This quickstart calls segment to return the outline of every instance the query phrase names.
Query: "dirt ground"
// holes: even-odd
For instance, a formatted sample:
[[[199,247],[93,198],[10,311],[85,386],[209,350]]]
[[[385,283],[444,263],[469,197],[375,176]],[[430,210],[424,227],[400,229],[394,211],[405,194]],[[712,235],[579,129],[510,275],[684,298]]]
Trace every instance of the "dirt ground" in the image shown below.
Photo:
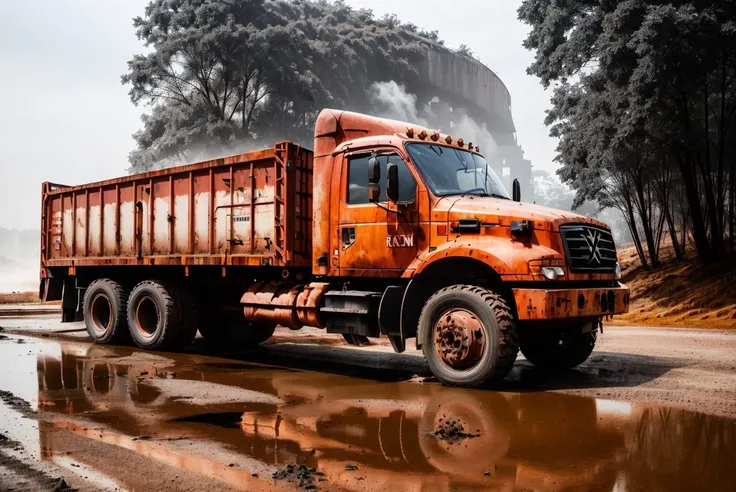
[[[685,259],[679,262],[675,260],[671,243],[665,242],[662,247],[661,255],[662,265],[646,272],[641,266],[636,250],[632,247],[620,249],[618,255],[623,271],[623,281],[630,287],[632,302],[629,313],[616,317],[613,324],[630,325],[694,327],[709,329],[736,329],[736,264],[733,259],[709,264],[700,264],[690,250]]]
[[[0,293],[0,304],[33,304],[40,303],[38,292],[10,292],[6,293]]]
[[[509,378],[494,389],[472,390],[443,387],[433,379],[418,351],[395,355],[384,341],[360,348],[346,346],[341,337],[310,329],[293,332],[280,329],[266,345],[253,351],[214,352],[198,339],[184,354],[150,353],[131,348],[90,345],[82,324],[60,324],[56,314],[0,319],[0,359],[4,368],[0,376],[0,490],[52,490],[63,477],[67,486],[86,490],[367,490],[641,490],[735,490],[736,482],[731,465],[736,458],[736,333],[727,331],[606,326],[592,357],[576,370],[553,373],[537,370],[520,356]],[[461,431],[444,440],[448,429]]]

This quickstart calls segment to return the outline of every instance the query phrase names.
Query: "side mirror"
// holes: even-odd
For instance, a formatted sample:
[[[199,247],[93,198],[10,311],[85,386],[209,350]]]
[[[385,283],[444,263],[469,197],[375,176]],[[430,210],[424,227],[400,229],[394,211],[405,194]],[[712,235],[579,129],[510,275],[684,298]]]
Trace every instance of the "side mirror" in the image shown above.
[[[378,184],[370,183],[368,186],[368,196],[369,202],[370,202],[374,203],[379,201],[380,196],[380,187]]]
[[[386,193],[389,200],[394,203],[398,202],[399,196],[399,180],[398,165],[394,163],[388,163],[387,168],[387,174]]]
[[[381,171],[381,167],[377,157],[371,157],[368,162],[368,197],[370,202],[378,202],[380,195],[380,184],[379,186]]]
[[[514,179],[512,186],[512,193],[513,201],[518,202],[522,201],[521,200],[521,193],[520,184],[518,180],[519,179]]]
[[[368,161],[368,178],[369,184],[374,184],[378,185],[380,183],[381,167],[379,161],[377,157],[371,157]]]

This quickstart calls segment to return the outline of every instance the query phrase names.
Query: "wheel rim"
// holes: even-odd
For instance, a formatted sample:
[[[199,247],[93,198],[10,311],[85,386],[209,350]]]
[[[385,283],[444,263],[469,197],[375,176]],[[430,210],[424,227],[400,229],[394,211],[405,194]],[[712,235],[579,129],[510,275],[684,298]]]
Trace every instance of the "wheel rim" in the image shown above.
[[[136,307],[136,329],[143,337],[150,338],[155,334],[159,323],[159,312],[156,304],[150,297],[143,297],[138,303]]]
[[[439,358],[449,367],[456,369],[467,369],[476,365],[482,358],[485,348],[485,327],[475,314],[468,310],[459,308],[453,308],[445,311],[438,317],[434,325],[434,349]]]
[[[93,330],[98,334],[101,335],[107,332],[111,325],[112,321],[112,307],[108,298],[103,294],[98,294],[93,299],[90,306],[91,322]]]

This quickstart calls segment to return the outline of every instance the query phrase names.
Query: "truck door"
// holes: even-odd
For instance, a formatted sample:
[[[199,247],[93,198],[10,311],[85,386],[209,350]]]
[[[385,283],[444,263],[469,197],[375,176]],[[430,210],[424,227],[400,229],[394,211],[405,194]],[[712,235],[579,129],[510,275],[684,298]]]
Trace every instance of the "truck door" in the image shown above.
[[[381,171],[381,191],[378,203],[370,203],[368,196],[368,160],[375,154],[367,153],[346,154],[343,159],[342,185],[338,232],[340,249],[340,276],[381,276],[386,277],[401,276],[417,255],[418,249],[419,215],[416,201],[417,181],[404,161],[396,151],[387,151],[377,153]],[[399,201],[404,205],[398,206],[386,198],[386,167],[389,162],[397,164],[399,171]]]

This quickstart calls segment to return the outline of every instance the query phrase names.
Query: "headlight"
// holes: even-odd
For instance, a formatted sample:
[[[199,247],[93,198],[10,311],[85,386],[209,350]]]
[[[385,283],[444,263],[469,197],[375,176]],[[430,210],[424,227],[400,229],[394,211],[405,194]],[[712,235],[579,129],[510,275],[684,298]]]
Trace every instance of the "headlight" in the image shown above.
[[[619,280],[622,278],[622,272],[620,264],[617,262],[614,269],[615,277],[618,281]]]
[[[549,280],[557,280],[558,277],[563,277],[565,274],[564,270],[560,267],[542,267],[542,274]]]

